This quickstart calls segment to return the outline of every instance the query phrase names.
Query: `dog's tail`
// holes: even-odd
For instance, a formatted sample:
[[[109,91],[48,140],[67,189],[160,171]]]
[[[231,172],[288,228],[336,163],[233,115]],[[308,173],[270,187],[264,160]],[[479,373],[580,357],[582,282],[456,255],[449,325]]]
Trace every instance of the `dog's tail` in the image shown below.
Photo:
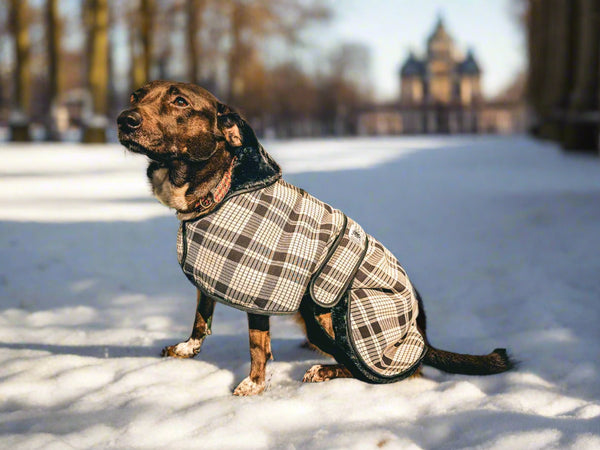
[[[427,352],[423,360],[423,364],[431,366],[443,371],[450,373],[472,375],[489,375],[503,372],[515,367],[518,364],[510,358],[505,348],[497,348],[487,355],[472,355],[455,353],[435,348],[429,343],[426,333],[426,317],[421,294],[415,289],[414,291],[418,302],[419,312],[417,319],[417,325],[425,339]]]
[[[501,348],[497,348],[487,355],[472,355],[455,353],[435,348],[427,344],[427,352],[424,358],[423,363],[449,373],[472,375],[488,375],[500,373],[513,368],[515,364],[508,355],[506,349]]]

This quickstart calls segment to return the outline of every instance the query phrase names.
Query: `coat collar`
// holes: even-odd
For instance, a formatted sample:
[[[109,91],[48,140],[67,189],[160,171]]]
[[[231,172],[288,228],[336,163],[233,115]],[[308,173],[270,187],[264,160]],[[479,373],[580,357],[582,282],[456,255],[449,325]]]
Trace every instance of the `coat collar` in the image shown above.
[[[235,152],[236,161],[233,168],[231,187],[225,199],[235,195],[263,188],[272,184],[282,177],[281,168],[274,160],[257,141],[255,146],[249,146],[241,148]]]
[[[223,199],[213,208],[209,211],[205,212],[198,210],[177,213],[178,220],[187,221],[198,219],[214,212],[225,202],[230,198],[235,196],[241,194],[264,188],[274,183],[281,178],[282,175],[280,166],[275,161],[264,149],[260,143],[255,139],[253,145],[240,148],[233,153],[234,159],[231,175],[231,182],[229,190]]]

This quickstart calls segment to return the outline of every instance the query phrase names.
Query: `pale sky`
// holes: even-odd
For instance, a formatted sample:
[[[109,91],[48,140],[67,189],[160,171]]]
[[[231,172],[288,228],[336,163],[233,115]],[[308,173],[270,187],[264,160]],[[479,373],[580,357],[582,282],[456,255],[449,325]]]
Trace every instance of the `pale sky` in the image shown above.
[[[471,47],[483,71],[483,89],[486,96],[493,96],[505,87],[526,64],[525,36],[511,12],[511,5],[517,0],[322,0],[334,8],[334,17],[330,23],[307,30],[308,54],[299,48],[298,52],[307,68],[319,62],[314,54],[324,55],[341,42],[365,43],[371,50],[371,61],[370,74],[377,100],[389,100],[397,98],[399,91],[399,69],[411,49],[420,55],[425,52],[426,40],[433,30],[439,15],[443,17],[447,30],[453,38],[458,49],[465,53]],[[79,0],[64,1],[63,5],[71,8],[79,6]],[[82,39],[83,35],[78,35],[75,30],[69,30],[70,34]]]
[[[326,34],[319,39],[322,44],[324,40],[362,42],[368,45],[372,52],[371,75],[378,100],[395,99],[399,92],[398,69],[411,49],[420,54],[425,52],[426,40],[435,27],[439,13],[443,16],[446,27],[459,49],[464,52],[472,48],[483,72],[483,88],[485,95],[491,96],[503,89],[526,64],[525,36],[511,12],[511,4],[514,0],[341,0],[332,2],[336,15]]]

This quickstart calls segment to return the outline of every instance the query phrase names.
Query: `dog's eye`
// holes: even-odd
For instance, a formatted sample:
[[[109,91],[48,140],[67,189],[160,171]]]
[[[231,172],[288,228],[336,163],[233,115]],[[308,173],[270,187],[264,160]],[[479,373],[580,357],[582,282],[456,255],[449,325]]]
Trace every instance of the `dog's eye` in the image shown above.
[[[130,97],[130,103],[134,103],[137,102],[138,98],[138,96],[134,93],[132,93]]]
[[[183,107],[185,107],[189,105],[188,101],[184,98],[180,96],[177,96],[173,102],[176,106]]]

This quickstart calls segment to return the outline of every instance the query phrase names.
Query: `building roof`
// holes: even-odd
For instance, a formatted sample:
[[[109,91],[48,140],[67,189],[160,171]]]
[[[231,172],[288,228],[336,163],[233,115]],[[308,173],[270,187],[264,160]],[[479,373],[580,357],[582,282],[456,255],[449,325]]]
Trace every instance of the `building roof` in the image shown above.
[[[458,74],[471,75],[477,75],[481,74],[481,70],[476,60],[472,49],[469,49],[466,58],[462,62],[458,64],[457,68]]]
[[[425,75],[425,65],[424,61],[418,59],[412,51],[411,51],[408,57],[405,62],[402,66],[401,71],[401,76],[421,75]]]
[[[434,41],[443,41],[447,42],[452,43],[452,38],[447,31],[444,24],[443,17],[440,15],[436,24],[435,28],[433,32],[429,37],[427,41],[428,45],[429,44]]]
[[[426,76],[427,72],[427,64],[432,61],[441,60],[446,61],[454,72],[459,75],[472,76],[480,75],[482,71],[471,48],[463,60],[459,59],[454,51],[454,45],[451,37],[446,30],[442,17],[439,15],[437,23],[433,32],[428,39],[428,51],[424,59],[418,58],[412,50],[401,67],[400,72],[401,77],[414,76]],[[433,47],[437,47],[436,51],[432,51]]]

